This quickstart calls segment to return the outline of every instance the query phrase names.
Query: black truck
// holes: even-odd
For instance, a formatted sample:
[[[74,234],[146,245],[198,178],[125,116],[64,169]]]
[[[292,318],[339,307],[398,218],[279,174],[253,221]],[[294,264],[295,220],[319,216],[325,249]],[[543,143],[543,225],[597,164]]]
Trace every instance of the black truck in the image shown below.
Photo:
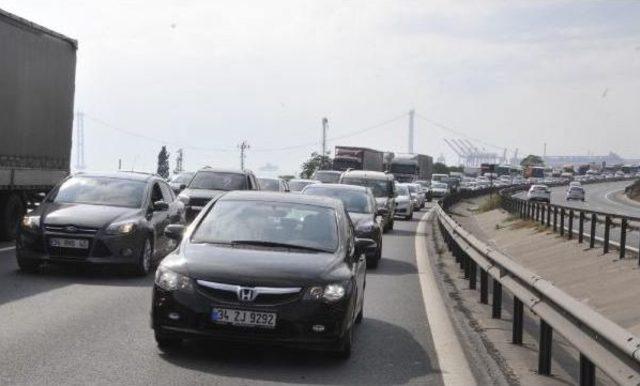
[[[343,146],[336,146],[333,161],[333,170],[341,171],[352,170],[384,171],[383,160],[383,152],[367,148]]]
[[[76,57],[77,45],[76,41],[0,9],[0,239],[9,240],[14,238],[18,223],[30,204],[41,200],[42,194],[46,192],[69,173],[72,136]]]

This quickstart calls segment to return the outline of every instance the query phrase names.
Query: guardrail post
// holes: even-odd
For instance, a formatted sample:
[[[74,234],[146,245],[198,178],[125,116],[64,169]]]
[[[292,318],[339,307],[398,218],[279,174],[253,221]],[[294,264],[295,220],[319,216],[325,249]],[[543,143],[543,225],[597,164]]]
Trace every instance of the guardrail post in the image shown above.
[[[624,259],[626,254],[626,242],[627,230],[628,222],[627,218],[622,218],[621,222],[620,237],[620,251],[619,257],[620,259]]]
[[[542,225],[546,224],[545,223],[545,219],[546,205],[543,205],[541,208],[541,218],[540,220]]]
[[[590,248],[594,248],[595,244],[596,229],[597,221],[597,215],[593,212],[591,216],[590,231]]]
[[[495,279],[493,280],[492,307],[492,318],[497,319],[501,319],[502,299],[502,284]]]
[[[469,258],[470,274],[469,288],[472,289],[476,289],[477,271],[477,264],[473,259]]]
[[[522,344],[523,330],[523,303],[514,295],[513,302],[513,314],[512,337],[512,343],[518,345]]]
[[[580,386],[595,386],[596,382],[595,371],[595,367],[593,363],[585,356],[580,352],[580,376],[579,378]]]
[[[540,213],[540,204],[536,203],[535,206],[535,220],[536,222],[539,221]]]
[[[547,220],[546,225],[548,228],[551,224],[551,209],[550,205],[547,204]]]
[[[583,211],[580,211],[579,216],[579,230],[578,241],[579,243],[583,243],[584,237],[584,224],[585,216]]]
[[[570,241],[573,237],[573,224],[574,216],[574,212],[572,209],[569,211],[568,228],[568,239],[570,239]]]
[[[465,279],[469,279],[470,277],[470,273],[471,267],[470,269],[472,259],[465,253],[467,252],[463,252],[462,255],[463,261],[464,277]]]
[[[565,212],[564,208],[561,208],[560,211],[560,221],[559,228],[561,237],[562,236],[564,236],[564,224]]]
[[[611,227],[611,220],[610,216],[606,216],[605,219],[604,248],[604,254],[607,254],[609,251],[610,229]]]
[[[557,207],[554,207],[553,210],[553,232],[556,232],[557,230],[557,217],[558,211]]]
[[[551,371],[552,341],[553,330],[551,326],[547,324],[544,320],[540,320],[539,348],[538,373],[542,375],[550,375]]]
[[[482,269],[481,268],[480,275],[480,301],[483,305],[488,303],[488,274],[486,270]]]

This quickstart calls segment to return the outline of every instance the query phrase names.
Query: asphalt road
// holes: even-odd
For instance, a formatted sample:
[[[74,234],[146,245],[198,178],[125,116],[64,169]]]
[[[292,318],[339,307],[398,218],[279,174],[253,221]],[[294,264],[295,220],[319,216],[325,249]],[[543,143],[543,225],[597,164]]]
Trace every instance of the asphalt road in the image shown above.
[[[580,201],[567,201],[565,198],[566,186],[555,187],[551,188],[551,203],[578,209],[583,209],[640,218],[640,203],[636,203],[620,196],[620,192],[624,192],[625,187],[633,183],[633,181],[621,181],[617,182],[589,184],[583,186],[586,193],[586,199],[584,202]],[[637,250],[640,243],[640,236],[639,231],[629,228],[627,235],[627,245]],[[617,243],[620,239],[620,231],[619,227],[612,227],[610,235],[610,240]],[[601,238],[604,236],[604,226],[602,222],[605,218],[599,218],[599,222],[596,227],[596,235]],[[585,232],[589,232],[590,226],[589,216],[584,226]],[[526,194],[523,192],[515,195],[516,197],[525,198]],[[574,229],[578,230],[578,221],[576,217],[574,221]],[[632,226],[640,226],[640,223],[631,223]],[[575,216],[579,214],[576,211]],[[565,221],[565,227],[568,225]]]
[[[156,347],[149,321],[152,277],[142,278],[128,277],[100,269],[76,269],[72,267],[46,266],[39,274],[22,274],[17,269],[13,251],[0,244],[0,370],[0,384],[5,385],[56,385],[117,384],[125,385],[258,384],[276,383],[299,384],[443,384],[423,302],[416,266],[414,235],[418,221],[408,222],[396,221],[396,230],[383,238],[383,259],[378,270],[368,272],[364,322],[356,330],[354,353],[346,363],[317,353],[270,347],[236,346],[195,341],[186,343],[182,349],[169,355],[160,352]]]

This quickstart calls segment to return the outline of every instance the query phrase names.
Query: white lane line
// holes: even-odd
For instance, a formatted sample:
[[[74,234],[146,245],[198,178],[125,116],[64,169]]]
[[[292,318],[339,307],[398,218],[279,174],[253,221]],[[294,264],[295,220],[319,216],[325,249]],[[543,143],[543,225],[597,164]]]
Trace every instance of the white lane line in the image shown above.
[[[15,246],[10,246],[12,247],[8,247],[0,248],[0,252],[3,252],[13,250],[15,249]]]
[[[436,353],[444,384],[448,386],[462,385],[466,386],[477,385],[463,350],[454,329],[446,307],[439,289],[436,283],[436,278],[431,267],[427,251],[427,239],[426,235],[427,219],[434,210],[430,210],[420,219],[415,238],[415,249],[419,280],[426,313]]]

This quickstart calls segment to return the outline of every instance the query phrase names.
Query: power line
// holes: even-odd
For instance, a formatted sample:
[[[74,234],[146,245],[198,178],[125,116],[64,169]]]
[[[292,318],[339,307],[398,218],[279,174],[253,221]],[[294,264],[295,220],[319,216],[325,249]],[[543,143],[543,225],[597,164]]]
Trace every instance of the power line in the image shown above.
[[[444,130],[466,138],[473,140],[486,146],[489,146],[498,149],[502,150],[506,148],[504,147],[495,145],[487,142],[481,139],[476,138],[468,135],[458,130],[438,122],[431,119],[425,117],[418,113],[415,113],[416,116],[431,124],[432,125]]]

